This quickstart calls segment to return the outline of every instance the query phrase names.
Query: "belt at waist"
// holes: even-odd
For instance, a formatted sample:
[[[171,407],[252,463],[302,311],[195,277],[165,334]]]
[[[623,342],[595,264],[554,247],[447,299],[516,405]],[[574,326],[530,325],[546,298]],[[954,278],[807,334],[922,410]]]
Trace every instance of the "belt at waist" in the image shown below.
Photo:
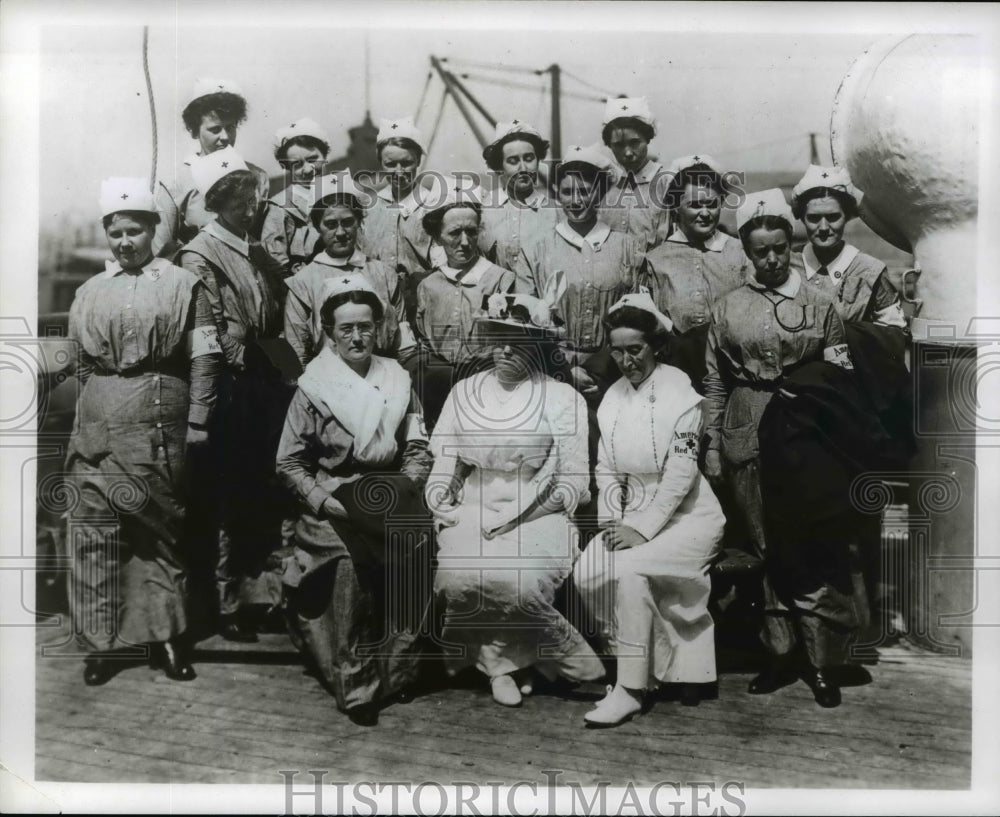
[[[156,374],[185,380],[189,380],[189,364],[186,360],[177,363],[155,362],[147,360],[127,369],[120,371],[100,366],[94,366],[93,375],[128,378],[152,374]]]
[[[782,380],[777,381],[754,381],[740,382],[734,386],[734,390],[740,388],[745,388],[753,391],[772,392],[776,391],[780,387]]]

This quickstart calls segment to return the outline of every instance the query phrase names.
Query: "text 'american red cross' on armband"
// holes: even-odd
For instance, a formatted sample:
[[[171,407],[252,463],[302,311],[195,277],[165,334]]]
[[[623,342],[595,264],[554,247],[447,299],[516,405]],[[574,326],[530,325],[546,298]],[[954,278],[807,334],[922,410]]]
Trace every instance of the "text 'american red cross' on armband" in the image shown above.
[[[840,344],[827,347],[823,351],[824,360],[847,369],[853,369],[853,365],[847,344]]]
[[[424,441],[428,441],[428,435],[422,414],[411,413],[407,415],[406,422],[406,440],[411,441],[415,440]]]
[[[673,440],[671,454],[689,457],[693,459],[697,459],[699,446],[698,439],[698,433],[694,431],[679,432],[675,431],[673,436]]]
[[[195,328],[187,334],[187,342],[188,354],[191,359],[204,355],[221,353],[222,349],[219,342],[217,328],[213,326],[203,326]]]

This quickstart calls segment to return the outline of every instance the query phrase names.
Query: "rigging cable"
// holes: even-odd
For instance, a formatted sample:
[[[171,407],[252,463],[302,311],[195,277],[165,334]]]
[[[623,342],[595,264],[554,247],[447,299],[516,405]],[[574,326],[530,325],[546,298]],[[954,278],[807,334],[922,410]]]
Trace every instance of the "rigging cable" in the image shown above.
[[[148,39],[149,27],[144,25],[143,30],[142,53],[143,67],[147,89],[150,111],[152,134],[152,162],[150,178],[150,191],[154,191],[157,174],[158,156],[158,141],[156,112],[148,58]]]
[[[529,74],[540,75],[546,71],[528,67],[499,64],[482,63],[474,61],[468,60],[449,58],[441,58],[441,62],[446,63],[450,66],[455,65],[462,65],[474,68],[489,70]]]
[[[428,90],[433,76],[433,72],[429,71],[422,91],[420,97],[414,117],[414,123],[418,125],[421,112],[422,112]]]
[[[447,85],[445,85],[442,92],[442,96],[437,116],[435,120],[433,128],[431,132],[427,147],[427,154],[429,155],[434,143],[442,119],[449,93]]]
[[[473,74],[463,73],[458,76],[463,79],[491,84],[503,87],[531,90],[533,91],[538,90],[538,86],[525,83],[521,83],[498,79],[491,77],[481,76]],[[589,101],[606,102],[606,98],[572,92],[563,91],[561,96],[568,97],[572,97]]]
[[[610,98],[614,98],[625,95],[617,94],[613,92],[595,85],[583,79],[562,67],[561,72],[564,77],[568,77],[585,86],[591,89],[599,92]]]

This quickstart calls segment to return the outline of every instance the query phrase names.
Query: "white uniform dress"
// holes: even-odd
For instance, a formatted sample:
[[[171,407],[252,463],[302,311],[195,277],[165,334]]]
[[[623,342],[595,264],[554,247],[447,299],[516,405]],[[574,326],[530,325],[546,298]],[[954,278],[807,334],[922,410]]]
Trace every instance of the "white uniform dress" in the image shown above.
[[[451,514],[454,524],[441,529],[435,589],[446,605],[442,639],[450,649],[449,671],[471,664],[491,678],[534,665],[551,677],[557,672],[575,681],[592,680],[602,676],[604,667],[581,635],[552,605],[556,592],[568,577],[579,554],[577,530],[570,517],[579,502],[588,500],[587,416],[585,403],[572,387],[541,375],[525,380],[509,393],[502,390],[492,369],[461,381],[450,392],[430,441],[435,466],[428,482],[428,500],[433,512]],[[514,520],[539,496],[545,496],[551,488],[552,504],[560,503],[560,509],[492,536],[497,529]],[[454,507],[442,503],[442,490],[455,474],[463,481]]]
[[[703,419],[701,399],[681,370],[660,364],[637,389],[624,377],[611,386],[597,411],[601,435],[597,473],[599,517],[602,522],[618,519],[648,539],[643,545],[616,551],[607,550],[600,535],[591,542],[575,567],[574,581],[602,634],[618,656],[618,681],[632,690],[656,686],[656,682],[703,683],[716,680],[713,621],[707,607],[710,590],[708,567],[717,553],[725,520],[718,501],[696,464]]]

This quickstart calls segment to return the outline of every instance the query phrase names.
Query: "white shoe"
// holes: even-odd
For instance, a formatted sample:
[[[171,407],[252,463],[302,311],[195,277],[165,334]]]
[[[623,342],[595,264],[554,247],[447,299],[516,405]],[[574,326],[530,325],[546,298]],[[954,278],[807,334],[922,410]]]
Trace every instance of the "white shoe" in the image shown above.
[[[530,696],[533,692],[534,677],[530,668],[524,670],[520,673],[521,677],[519,684],[520,693],[524,696]]]
[[[597,727],[611,727],[619,725],[629,720],[641,711],[642,704],[621,686],[617,685],[600,701],[594,709],[584,715],[584,719],[587,725]]]
[[[491,687],[494,700],[498,703],[505,706],[514,707],[520,706],[522,702],[522,697],[520,692],[516,683],[510,675],[502,675],[491,678]]]

